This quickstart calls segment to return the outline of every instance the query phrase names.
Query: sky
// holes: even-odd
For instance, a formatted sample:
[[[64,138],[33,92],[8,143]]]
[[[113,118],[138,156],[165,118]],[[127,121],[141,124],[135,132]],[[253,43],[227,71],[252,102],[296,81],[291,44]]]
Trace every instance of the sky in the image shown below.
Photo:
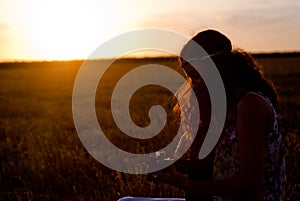
[[[148,28],[163,28],[183,34],[190,37],[198,32],[209,28],[219,30],[230,38],[234,46],[253,52],[300,51],[300,0],[294,0],[214,0],[108,0],[104,1],[100,0],[0,0],[0,61],[21,60],[61,60],[86,58],[99,46],[106,41],[120,34],[137,29]]]

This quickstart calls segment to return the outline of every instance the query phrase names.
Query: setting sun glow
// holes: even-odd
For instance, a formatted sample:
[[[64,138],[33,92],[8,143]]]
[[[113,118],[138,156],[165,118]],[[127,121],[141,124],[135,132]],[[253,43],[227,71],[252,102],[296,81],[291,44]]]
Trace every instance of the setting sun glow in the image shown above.
[[[278,0],[269,1],[253,0],[246,0],[242,2],[233,0],[225,4],[223,0],[190,0],[186,1],[174,0],[155,1],[151,0],[36,0],[0,0],[0,61],[23,60],[54,60],[85,59],[100,45],[116,36],[129,31],[146,28],[158,28],[167,29],[190,37],[197,32],[209,28],[217,29],[231,38],[235,46],[254,52],[295,51],[300,51],[300,41],[298,37],[300,33],[299,23],[300,19],[300,1],[288,0],[284,1]]]
[[[88,55],[92,50],[96,48],[96,45],[102,42],[118,32],[120,27],[118,12],[111,12],[106,8],[111,6],[107,0],[102,9],[100,9],[92,4],[81,3],[74,1],[62,1],[58,0],[45,2],[37,0],[35,5],[36,7],[32,9],[28,9],[27,18],[24,23],[30,41],[33,41],[32,45],[35,50],[38,57],[43,57],[47,59],[64,59],[79,58]]]
[[[117,11],[117,7],[110,1],[105,1],[105,4],[94,4],[90,2],[76,1],[62,1],[58,0],[48,1],[41,1],[35,0],[31,5],[27,5],[27,9],[24,9],[26,13],[21,13],[27,17],[21,18],[21,23],[26,39],[32,42],[30,47],[35,54],[37,58],[44,58],[49,60],[58,59],[69,59],[86,57],[99,45],[106,40],[115,35],[122,29],[121,19]],[[114,7],[114,13],[110,8]]]

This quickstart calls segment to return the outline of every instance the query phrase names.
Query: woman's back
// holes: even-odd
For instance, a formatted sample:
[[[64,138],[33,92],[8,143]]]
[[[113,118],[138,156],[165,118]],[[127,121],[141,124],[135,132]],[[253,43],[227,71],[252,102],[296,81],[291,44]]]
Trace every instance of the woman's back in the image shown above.
[[[264,171],[264,183],[261,196],[259,200],[282,200],[283,184],[284,178],[283,178],[285,166],[284,153],[284,145],[283,138],[281,134],[278,130],[277,114],[274,108],[269,100],[266,96],[259,92],[249,92],[246,94],[253,94],[262,98],[269,104],[273,111],[274,118],[272,129],[265,132],[264,140],[265,148]],[[238,133],[236,131],[236,108],[232,106],[229,110],[228,117],[222,136],[215,150],[214,169],[214,179],[223,179],[235,176],[240,174],[240,153]],[[233,200],[225,197],[219,197],[215,196],[213,200]]]

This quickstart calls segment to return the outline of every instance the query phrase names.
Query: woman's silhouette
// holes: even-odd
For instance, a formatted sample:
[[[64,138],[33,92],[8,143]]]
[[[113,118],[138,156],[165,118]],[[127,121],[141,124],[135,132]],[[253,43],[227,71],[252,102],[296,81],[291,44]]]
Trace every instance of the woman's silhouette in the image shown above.
[[[181,61],[181,65],[189,80],[197,96],[200,110],[200,126],[196,137],[190,149],[184,157],[190,159],[182,169],[181,160],[171,168],[169,172],[158,173],[157,179],[164,182],[186,190],[186,201],[195,200],[282,200],[284,173],[284,145],[282,135],[278,132],[277,115],[277,95],[272,84],[266,80],[254,59],[247,52],[237,49],[232,49],[231,41],[225,36],[216,30],[206,30],[195,35],[183,48],[181,52],[181,58],[189,58]],[[199,44],[208,54],[215,64],[222,78],[226,92],[227,106],[227,113],[225,125],[220,139],[213,152],[203,160],[198,160],[198,154],[211,118],[209,94],[202,79],[193,66],[205,67],[207,58],[203,58],[193,51],[192,40]],[[180,140],[179,147],[185,143],[189,138],[185,136]]]

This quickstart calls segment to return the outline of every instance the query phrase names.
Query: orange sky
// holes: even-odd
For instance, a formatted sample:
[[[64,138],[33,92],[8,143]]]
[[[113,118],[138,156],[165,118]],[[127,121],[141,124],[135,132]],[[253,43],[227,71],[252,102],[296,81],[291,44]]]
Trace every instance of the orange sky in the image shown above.
[[[220,0],[185,0],[165,0],[161,1],[151,0],[109,0],[105,1],[95,0],[0,0],[0,61],[11,60],[21,60],[70,59],[87,58],[99,45],[117,35],[129,31],[141,28],[164,28],[190,36],[201,30],[208,28],[215,28],[226,34],[232,41],[234,45],[253,52],[288,51],[300,51],[300,11],[300,1],[292,0],[247,0],[243,1],[235,0],[224,1]]]

